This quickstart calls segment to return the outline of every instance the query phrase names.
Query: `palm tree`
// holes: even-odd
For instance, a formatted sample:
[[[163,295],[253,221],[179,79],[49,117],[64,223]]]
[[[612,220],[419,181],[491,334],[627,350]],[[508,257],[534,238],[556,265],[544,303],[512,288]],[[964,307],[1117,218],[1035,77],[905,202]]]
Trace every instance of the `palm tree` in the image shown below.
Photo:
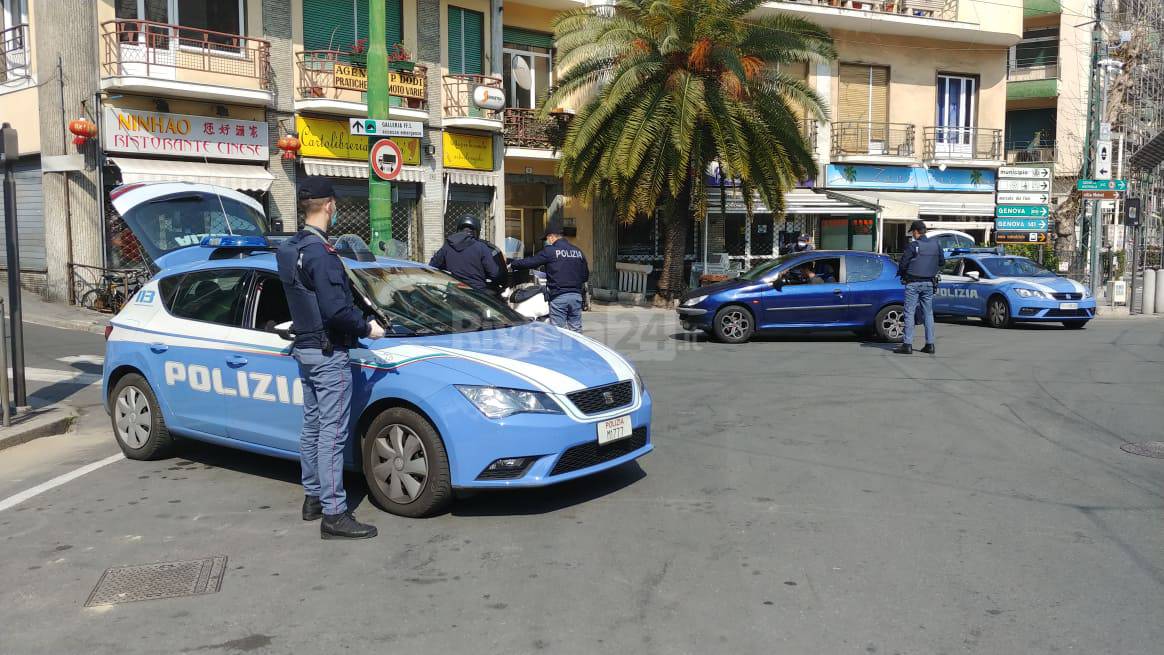
[[[831,60],[835,55],[830,36],[821,26],[782,14],[748,18],[764,0],[616,0],[608,7],[574,9],[560,15],[554,23],[561,75],[542,106],[544,112],[589,94],[567,131],[558,173],[580,196],[608,199],[623,222],[661,214],[665,258],[656,302],[670,302],[681,293],[686,234],[691,221],[705,215],[708,198],[704,172],[718,159],[728,179],[739,179],[749,213],[755,190],[775,214],[783,211],[783,193],[816,172],[813,155],[800,130],[801,116],[826,120],[828,112],[815,92],[803,81],[780,71],[780,65]]]

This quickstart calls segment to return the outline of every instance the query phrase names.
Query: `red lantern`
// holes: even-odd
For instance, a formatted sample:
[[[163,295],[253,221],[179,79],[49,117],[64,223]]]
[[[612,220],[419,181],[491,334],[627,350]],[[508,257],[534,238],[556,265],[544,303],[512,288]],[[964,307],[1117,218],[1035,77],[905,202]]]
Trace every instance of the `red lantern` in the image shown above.
[[[73,144],[79,147],[84,145],[88,139],[95,137],[97,134],[97,126],[92,122],[84,118],[79,118],[70,122],[68,126],[69,131],[74,135]]]
[[[280,138],[276,145],[283,152],[282,159],[294,159],[301,146],[299,139],[293,135],[287,134]]]

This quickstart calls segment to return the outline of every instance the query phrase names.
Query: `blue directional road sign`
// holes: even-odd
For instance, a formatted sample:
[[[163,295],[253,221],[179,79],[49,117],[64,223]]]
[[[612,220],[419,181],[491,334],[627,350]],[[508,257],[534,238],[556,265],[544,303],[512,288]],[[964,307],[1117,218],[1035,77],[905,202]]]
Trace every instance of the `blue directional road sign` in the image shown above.
[[[997,217],[995,221],[995,229],[1001,231],[1018,231],[1029,232],[1046,231],[1049,227],[1049,221],[1045,218],[1013,218]]]
[[[1077,190],[1084,191],[1106,191],[1110,190],[1119,191],[1127,191],[1127,180],[1103,180],[1081,179],[1077,181]]]
[[[1049,210],[1047,206],[1043,205],[997,205],[995,215],[1000,218],[1007,217],[1013,217],[1018,218],[1029,217],[1044,218],[1049,215]]]

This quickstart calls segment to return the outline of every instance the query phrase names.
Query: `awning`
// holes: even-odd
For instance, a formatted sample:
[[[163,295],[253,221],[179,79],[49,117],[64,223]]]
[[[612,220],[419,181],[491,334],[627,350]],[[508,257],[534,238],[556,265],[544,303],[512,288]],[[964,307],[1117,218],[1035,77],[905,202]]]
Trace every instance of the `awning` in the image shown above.
[[[829,193],[819,193],[809,189],[795,189],[784,194],[785,214],[790,215],[810,214],[815,215],[828,215],[873,214],[876,210],[871,204],[854,201],[839,194]],[[746,211],[742,195],[739,189],[725,189],[725,213],[739,214]],[[717,187],[709,186],[707,198],[708,212],[713,215],[720,210],[720,192]],[[756,192],[753,204],[754,214],[769,213],[770,210]]]
[[[961,216],[983,216],[993,218],[995,210],[994,193],[953,193],[931,192],[846,191],[846,194],[854,198],[877,203],[882,207],[881,219],[892,221],[911,221],[921,217],[938,215]]]
[[[169,182],[180,181],[196,183],[211,184],[243,191],[268,191],[274,178],[264,167],[257,165],[213,163],[154,159],[143,159],[123,157],[115,157],[108,160],[121,171],[123,183],[130,183],[164,181]]]
[[[446,169],[447,177],[449,184],[454,184],[478,186],[487,186],[491,187],[496,186],[496,179],[494,173],[487,173]]]
[[[368,163],[360,161],[340,160],[304,157],[301,161],[305,171],[308,175],[315,175],[361,179],[367,179],[369,175]],[[403,166],[399,175],[395,181],[423,183],[424,169],[418,166]]]

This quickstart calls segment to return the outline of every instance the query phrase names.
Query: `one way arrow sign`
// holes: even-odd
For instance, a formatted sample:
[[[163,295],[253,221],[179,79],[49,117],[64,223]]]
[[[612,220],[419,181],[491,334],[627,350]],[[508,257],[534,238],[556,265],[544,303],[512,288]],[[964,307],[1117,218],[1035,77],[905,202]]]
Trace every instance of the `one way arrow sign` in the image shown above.
[[[1095,154],[1094,169],[1094,179],[1110,180],[1112,176],[1112,145],[1110,141],[1097,141]]]

